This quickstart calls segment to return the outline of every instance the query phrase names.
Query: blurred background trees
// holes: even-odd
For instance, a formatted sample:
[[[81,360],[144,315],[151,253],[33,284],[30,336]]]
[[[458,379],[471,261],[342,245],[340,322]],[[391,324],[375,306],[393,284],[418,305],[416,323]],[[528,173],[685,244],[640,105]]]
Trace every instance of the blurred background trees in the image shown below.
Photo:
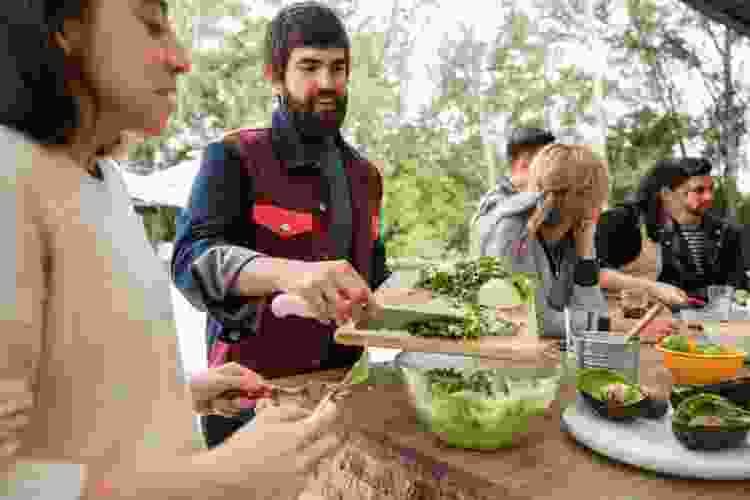
[[[657,159],[669,156],[706,155],[715,166],[718,182],[717,210],[743,224],[750,222],[750,201],[738,191],[738,176],[747,170],[747,108],[750,91],[744,78],[749,41],[674,0],[555,0],[482,2],[493,7],[492,21],[479,26],[458,19],[435,46],[436,57],[428,64],[417,59],[424,30],[448,0],[392,0],[381,19],[362,14],[364,0],[334,0],[326,2],[340,12],[353,36],[353,69],[345,137],[382,168],[385,178],[384,236],[391,256],[445,258],[465,252],[468,247],[468,223],[482,194],[509,171],[504,140],[513,126],[545,126],[566,142],[586,142],[606,156],[610,167],[612,206],[622,201]],[[194,71],[180,79],[180,105],[166,132],[135,147],[126,168],[133,173],[148,174],[200,156],[201,149],[231,128],[268,126],[271,112],[270,85],[262,79],[262,44],[265,28],[275,9],[289,1],[177,0],[171,5],[179,35],[192,47]],[[170,240],[173,232],[168,220],[149,230],[157,239]],[[415,88],[414,74],[425,66],[432,89]],[[412,103],[418,96],[424,104],[415,112]]]

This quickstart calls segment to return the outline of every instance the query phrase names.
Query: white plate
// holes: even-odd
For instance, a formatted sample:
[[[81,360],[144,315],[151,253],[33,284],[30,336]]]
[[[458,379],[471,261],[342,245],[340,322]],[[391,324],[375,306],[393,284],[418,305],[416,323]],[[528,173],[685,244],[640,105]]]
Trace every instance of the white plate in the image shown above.
[[[579,397],[576,404],[572,405],[562,415],[563,427],[581,444],[615,460],[648,470],[681,477],[715,480],[741,480],[750,479],[750,441],[740,448],[711,452],[691,451],[684,447],[674,435],[671,429],[671,408],[666,416],[658,420],[638,419],[628,423],[612,422],[597,415]]]

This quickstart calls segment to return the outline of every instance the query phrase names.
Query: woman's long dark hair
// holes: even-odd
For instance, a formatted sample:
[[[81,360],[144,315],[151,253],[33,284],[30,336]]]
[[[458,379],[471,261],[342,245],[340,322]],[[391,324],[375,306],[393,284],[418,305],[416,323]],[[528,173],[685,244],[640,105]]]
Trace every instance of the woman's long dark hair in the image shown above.
[[[665,223],[665,212],[659,194],[663,188],[676,189],[690,177],[697,175],[709,175],[711,171],[711,165],[707,160],[700,158],[683,158],[679,159],[667,159],[658,161],[655,165],[642,179],[634,197],[624,204],[639,215],[644,215],[647,233],[651,239],[656,240],[658,228]]]
[[[0,78],[0,124],[13,128],[40,143],[50,145],[66,144],[70,134],[81,125],[81,112],[78,99],[67,92],[66,87],[68,67],[64,51],[50,43],[51,34],[61,30],[63,19],[82,17],[87,0],[2,0],[0,4],[0,66],[2,74]]]

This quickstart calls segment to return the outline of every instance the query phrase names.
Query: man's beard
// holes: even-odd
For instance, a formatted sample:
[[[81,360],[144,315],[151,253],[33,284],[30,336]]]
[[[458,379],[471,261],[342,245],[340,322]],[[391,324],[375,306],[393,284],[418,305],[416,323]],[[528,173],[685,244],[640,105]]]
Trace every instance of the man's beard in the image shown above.
[[[345,119],[348,100],[346,95],[340,96],[328,94],[312,97],[303,102],[296,100],[286,92],[279,99],[280,110],[287,115],[292,125],[304,140],[315,142],[337,135]],[[315,111],[315,105],[318,100],[331,99],[335,102],[335,109],[322,111]]]

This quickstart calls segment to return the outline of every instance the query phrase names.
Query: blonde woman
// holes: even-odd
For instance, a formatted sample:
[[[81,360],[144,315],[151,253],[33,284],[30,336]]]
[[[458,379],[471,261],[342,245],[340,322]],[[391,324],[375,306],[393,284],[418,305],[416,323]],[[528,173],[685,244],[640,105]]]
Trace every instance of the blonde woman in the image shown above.
[[[607,306],[598,284],[598,266],[595,259],[594,230],[600,209],[608,199],[608,176],[606,164],[595,156],[589,147],[578,145],[549,144],[539,151],[531,165],[527,190],[504,200],[490,212],[480,216],[480,255],[510,258],[514,271],[539,273],[541,284],[537,290],[537,304],[545,310],[541,335],[548,337],[565,337],[564,312],[565,307],[598,312],[602,318],[606,315]]]

